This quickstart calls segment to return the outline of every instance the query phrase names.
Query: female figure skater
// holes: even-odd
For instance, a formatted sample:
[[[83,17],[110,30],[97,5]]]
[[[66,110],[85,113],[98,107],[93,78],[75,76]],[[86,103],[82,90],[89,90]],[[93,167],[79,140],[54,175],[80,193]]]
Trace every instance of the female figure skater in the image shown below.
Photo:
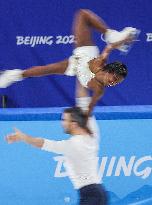
[[[78,79],[82,86],[89,89],[93,91],[92,99],[89,105],[88,115],[92,110],[98,100],[103,94],[105,86],[114,86],[124,80],[127,74],[127,70],[126,66],[122,63],[117,61],[109,64],[106,62],[108,57],[112,50],[117,48],[121,50],[123,45],[126,43],[131,43],[134,39],[137,29],[130,27],[124,29],[120,32],[110,29],[108,27],[101,18],[89,10],[80,10],[76,13],[73,25],[73,30],[75,37],[75,48],[71,57],[60,62],[50,64],[42,66],[35,66],[31,68],[24,70],[15,69],[13,70],[7,70],[2,73],[0,77],[0,88],[5,88],[13,83],[24,79],[30,77],[36,77],[53,74],[63,74],[71,76],[77,76]],[[104,49],[100,55],[99,50],[94,44],[91,37],[92,33],[92,28],[96,29],[104,35],[107,45]]]

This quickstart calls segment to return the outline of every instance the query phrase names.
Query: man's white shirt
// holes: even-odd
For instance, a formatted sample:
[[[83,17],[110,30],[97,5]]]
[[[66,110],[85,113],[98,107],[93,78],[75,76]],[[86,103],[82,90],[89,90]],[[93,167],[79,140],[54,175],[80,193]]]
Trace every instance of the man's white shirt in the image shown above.
[[[46,151],[53,152],[58,154],[62,154],[66,157],[65,164],[64,164],[67,170],[69,178],[70,178],[73,184],[75,189],[79,189],[87,185],[93,184],[97,184],[99,183],[98,172],[98,157],[99,135],[99,130],[96,121],[95,117],[90,117],[88,121],[88,126],[90,130],[91,130],[93,134],[91,135],[73,135],[67,140],[56,141],[54,140],[44,139],[44,143],[42,148],[41,149]],[[77,101],[77,106],[81,107],[84,110],[86,110],[89,103],[90,98],[84,97],[86,98],[78,98]]]

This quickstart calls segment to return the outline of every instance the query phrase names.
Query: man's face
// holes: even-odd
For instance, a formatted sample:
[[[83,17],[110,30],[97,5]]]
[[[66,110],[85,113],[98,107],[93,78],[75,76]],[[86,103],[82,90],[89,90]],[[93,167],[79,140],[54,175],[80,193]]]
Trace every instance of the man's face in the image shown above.
[[[70,113],[63,113],[62,116],[62,125],[64,129],[64,132],[68,134],[72,134],[71,133],[72,126],[71,128],[72,124],[71,117]]]
[[[107,87],[111,86],[114,86],[120,83],[124,80],[124,78],[120,76],[118,76],[115,74],[106,72],[106,73],[104,77],[104,82],[105,86],[109,86]]]

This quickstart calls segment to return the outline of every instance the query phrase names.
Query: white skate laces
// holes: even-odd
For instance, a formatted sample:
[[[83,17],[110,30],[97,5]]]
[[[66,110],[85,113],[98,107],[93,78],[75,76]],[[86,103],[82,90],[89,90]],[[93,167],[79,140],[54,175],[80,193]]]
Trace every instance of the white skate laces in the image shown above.
[[[131,42],[127,43],[124,44],[117,48],[119,50],[123,52],[128,52],[128,51],[130,48],[132,44],[138,37],[140,33],[140,30],[137,29],[132,27],[127,27],[125,28],[121,31],[119,32],[115,30],[108,29],[103,39],[103,36],[101,37],[103,41],[104,41],[108,44],[110,44],[118,42],[123,40],[127,38],[128,37],[129,37],[133,40]]]
[[[12,84],[18,81],[24,80],[23,79],[22,75],[23,71],[24,70],[17,69],[13,69],[15,70],[8,70],[1,72],[0,77],[0,88],[6,88]]]

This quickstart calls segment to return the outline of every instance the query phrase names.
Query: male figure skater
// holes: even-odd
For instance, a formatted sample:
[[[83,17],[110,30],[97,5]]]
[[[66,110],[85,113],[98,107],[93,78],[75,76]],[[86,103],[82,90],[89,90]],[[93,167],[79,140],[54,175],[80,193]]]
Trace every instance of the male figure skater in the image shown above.
[[[78,191],[79,197],[79,205],[107,205],[107,196],[105,191],[103,187],[100,183],[98,176],[98,162],[97,162],[99,142],[99,130],[94,116],[88,118],[86,114],[84,113],[88,108],[90,98],[88,98],[86,88],[82,87],[82,85],[78,84],[77,91],[77,97],[76,102],[78,107],[74,107],[65,109],[62,116],[62,125],[65,132],[71,135],[69,139],[60,141],[58,141],[42,138],[32,137],[27,135],[16,129],[15,132],[7,136],[6,139],[8,143],[23,142],[34,146],[46,151],[53,152],[59,154],[63,154],[66,158],[65,165],[68,172],[69,177],[71,180],[75,189]]]

